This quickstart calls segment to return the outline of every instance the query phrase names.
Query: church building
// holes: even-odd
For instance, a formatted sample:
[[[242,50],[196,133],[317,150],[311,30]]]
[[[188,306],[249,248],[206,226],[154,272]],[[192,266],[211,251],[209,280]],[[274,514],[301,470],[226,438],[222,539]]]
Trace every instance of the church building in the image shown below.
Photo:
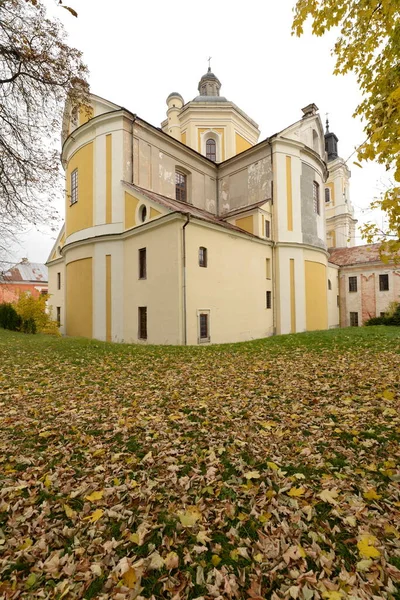
[[[167,97],[167,117],[159,129],[128,110],[92,94],[89,106],[76,112],[66,107],[63,132],[62,159],[66,174],[66,220],[48,260],[50,301],[64,334],[118,342],[162,344],[191,344],[237,342],[286,333],[339,327],[339,265],[330,262],[327,247],[354,246],[355,221],[349,195],[350,172],[337,152],[337,137],[327,129],[325,134],[317,108],[313,103],[303,108],[301,118],[284,130],[260,141],[258,125],[240,108],[220,94],[222,84],[209,68],[198,84],[199,95],[187,103],[178,92]]]

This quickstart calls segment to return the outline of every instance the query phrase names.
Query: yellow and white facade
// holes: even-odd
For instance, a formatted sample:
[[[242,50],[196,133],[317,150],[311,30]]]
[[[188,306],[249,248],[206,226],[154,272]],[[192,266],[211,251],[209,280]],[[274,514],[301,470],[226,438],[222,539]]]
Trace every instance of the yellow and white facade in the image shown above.
[[[223,343],[249,340],[281,333],[297,332],[338,326],[337,289],[337,267],[328,264],[324,191],[328,176],[323,128],[315,104],[304,108],[302,119],[277,134],[258,143],[259,128],[243,111],[219,95],[220,81],[209,71],[199,82],[200,95],[186,105],[177,92],[169,95],[167,118],[160,130],[123,108],[93,95],[89,107],[72,114],[67,106],[64,125],[62,159],[66,174],[66,222],[48,259],[50,300],[55,314],[60,315],[60,328],[63,334],[119,342],[165,344]]]

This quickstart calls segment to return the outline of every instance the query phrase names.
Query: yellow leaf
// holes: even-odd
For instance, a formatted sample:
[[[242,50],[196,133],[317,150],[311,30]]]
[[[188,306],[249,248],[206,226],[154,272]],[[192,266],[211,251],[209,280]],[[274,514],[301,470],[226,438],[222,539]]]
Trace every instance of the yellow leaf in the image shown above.
[[[50,488],[52,484],[52,482],[49,476],[47,474],[44,480],[44,484],[46,488]]]
[[[84,518],[84,520],[88,520],[93,523],[96,523],[102,516],[104,512],[103,510],[99,509],[97,509],[90,515]]]
[[[338,497],[338,493],[336,489],[332,489],[330,490],[326,489],[317,495],[322,501],[335,505],[337,504],[336,499]]]
[[[382,393],[383,398],[390,401],[394,399],[394,393],[387,389],[385,391],[384,389],[383,395]]]
[[[119,486],[121,483],[119,479],[120,478],[115,477],[113,480],[114,487],[115,486]]]
[[[95,491],[91,494],[85,497],[85,499],[91,501],[89,502],[93,502],[99,500],[103,497],[104,491],[102,490],[100,491]]]
[[[327,600],[341,600],[343,597],[343,593],[340,591],[325,591],[327,592],[323,592],[322,597]]]
[[[167,554],[167,555],[164,560],[165,566],[169,569],[177,568],[179,565],[179,557],[177,553],[172,551]]]
[[[248,519],[248,515],[246,513],[240,512],[237,517],[240,521],[244,521]]]
[[[268,512],[264,512],[259,516],[258,520],[263,524],[268,521],[269,521],[272,516],[272,514]]]
[[[235,549],[230,552],[230,558],[235,561],[237,561],[239,557],[238,551],[239,550]]]
[[[360,554],[363,558],[379,558],[380,554],[379,550],[375,548],[373,544],[377,543],[378,540],[374,536],[366,535],[361,537],[360,541],[357,544],[358,549]]]
[[[244,474],[244,477],[249,480],[252,479],[256,479],[260,478],[260,474],[258,471],[254,470],[255,471],[250,471]]]
[[[137,580],[135,569],[131,566],[122,576],[125,586],[132,589],[134,587]]]
[[[267,460],[267,464],[269,468],[273,470],[277,470],[279,469],[278,464],[277,466],[274,462],[268,461]]]
[[[303,496],[306,490],[302,487],[298,488],[293,487],[288,491],[288,495],[292,497],[298,497]]]
[[[64,509],[65,513],[68,518],[72,518],[76,513],[75,512],[69,505],[65,504],[64,505]]]
[[[301,557],[304,558],[306,557],[306,553],[304,549],[301,545],[298,545],[298,552]]]
[[[381,497],[381,495],[377,494],[376,490],[373,487],[366,492],[363,493],[364,498],[368,500],[379,500]]]
[[[263,561],[263,554],[259,553],[258,553],[253,556],[253,558],[254,560],[259,563]]]
[[[30,588],[34,586],[37,580],[37,577],[35,573],[31,573],[28,577],[25,583],[26,588]]]
[[[128,536],[129,541],[130,541],[136,544],[139,544],[139,537],[138,533],[133,533]]]
[[[211,561],[214,567],[219,566],[217,565],[221,562],[221,558],[217,555],[214,554],[212,557]]]
[[[182,511],[178,514],[181,524],[185,527],[193,527],[201,518],[201,514],[199,510],[196,506],[188,507],[186,511]]]
[[[30,538],[26,538],[24,542],[19,548],[19,550],[25,550],[31,547],[33,543],[32,539]]]
[[[360,572],[368,571],[373,562],[371,559],[364,559],[356,563],[356,570]]]
[[[95,450],[92,455],[93,457],[97,457],[101,456],[105,454],[105,449],[101,448],[102,449]]]

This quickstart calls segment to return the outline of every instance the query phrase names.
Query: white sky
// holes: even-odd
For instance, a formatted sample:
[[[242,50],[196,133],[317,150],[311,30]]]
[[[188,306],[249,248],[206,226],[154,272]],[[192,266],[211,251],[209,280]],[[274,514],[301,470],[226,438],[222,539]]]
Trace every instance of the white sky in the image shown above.
[[[196,96],[199,79],[208,69],[207,57],[212,56],[211,67],[222,83],[221,95],[234,102],[259,124],[262,140],[303,117],[300,109],[313,101],[318,106],[324,124],[325,112],[329,112],[330,128],[339,137],[339,155],[346,160],[364,139],[362,123],[351,116],[360,98],[355,76],[332,76],[334,60],[331,56],[335,33],[318,39],[309,32],[300,38],[291,37],[292,8],[296,0],[248,0],[240,3],[236,0],[204,0],[200,3],[180,0],[169,2],[162,0],[135,1],[123,0],[63,0],[78,12],[78,18],[55,6],[53,0],[46,0],[50,12],[62,20],[69,34],[69,43],[81,50],[90,71],[89,79],[92,92],[123,106],[158,127],[166,115],[166,98],[171,91],[179,92],[186,102]],[[384,168],[370,162],[361,169],[353,164],[354,156],[347,162],[352,174],[350,194],[359,221],[382,219],[367,210],[368,205],[388,181]],[[54,242],[54,235],[32,230],[21,238],[21,247],[14,250],[12,261],[27,256],[31,262],[45,262]],[[64,199],[60,198],[58,207],[62,215]]]

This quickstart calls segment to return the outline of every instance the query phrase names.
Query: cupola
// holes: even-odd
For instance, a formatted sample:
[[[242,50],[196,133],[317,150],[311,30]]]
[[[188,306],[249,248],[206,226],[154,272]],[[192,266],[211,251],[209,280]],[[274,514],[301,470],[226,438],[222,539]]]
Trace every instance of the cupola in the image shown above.
[[[206,74],[202,76],[198,85],[198,89],[200,96],[205,96],[218,97],[220,94],[221,83],[217,77],[211,72],[211,67],[208,67],[208,70]]]

